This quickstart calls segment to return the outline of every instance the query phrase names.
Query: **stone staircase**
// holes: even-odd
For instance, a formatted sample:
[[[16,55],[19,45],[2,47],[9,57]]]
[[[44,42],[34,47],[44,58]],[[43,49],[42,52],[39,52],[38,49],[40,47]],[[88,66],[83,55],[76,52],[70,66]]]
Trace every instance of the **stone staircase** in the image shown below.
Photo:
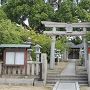
[[[88,78],[87,74],[82,74],[69,76],[62,76],[60,75],[60,71],[58,70],[48,70],[47,81],[46,80],[47,85],[51,85],[49,86],[54,85],[56,85],[54,84],[58,81],[63,82],[67,82],[71,83],[72,82],[76,82],[76,80],[79,84],[80,85],[87,86],[88,84]]]

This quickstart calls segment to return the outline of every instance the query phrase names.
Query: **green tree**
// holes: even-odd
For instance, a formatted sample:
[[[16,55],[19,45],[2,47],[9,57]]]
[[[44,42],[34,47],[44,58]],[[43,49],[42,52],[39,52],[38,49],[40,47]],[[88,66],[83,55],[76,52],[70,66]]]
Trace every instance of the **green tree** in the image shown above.
[[[7,16],[5,12],[0,8],[0,20],[3,19],[7,19]]]
[[[86,35],[86,37],[84,37],[88,40],[86,41],[90,41],[90,30]]]
[[[80,2],[77,0],[76,3],[72,0],[63,0],[63,2],[60,2],[60,7],[59,8],[55,13],[55,18],[54,16],[53,21],[66,22],[72,22],[70,23],[75,22],[85,22],[90,21],[90,0],[80,0]]]
[[[63,51],[69,48],[68,47],[66,44],[67,40],[65,36],[61,36],[63,37],[59,37],[59,39],[57,39],[56,44],[56,48],[59,49],[60,49],[61,53],[65,52]]]
[[[22,28],[18,28],[14,23],[11,23],[11,21],[6,19],[7,20],[1,19],[0,22],[0,44],[1,44],[5,43],[3,44],[11,43],[21,43],[22,41],[20,35],[20,29]]]
[[[38,44],[42,46],[42,52],[44,52],[50,54],[50,39],[51,41],[50,37],[48,37],[45,35],[40,34],[36,33],[35,32],[35,31],[31,29],[31,30],[24,29],[22,26],[17,26],[16,23],[12,23],[10,20],[6,19],[7,20],[1,19],[0,22],[0,44],[17,44],[25,42],[28,40],[28,37],[31,37],[32,41],[34,44]]]
[[[80,37],[77,36],[77,37],[71,40],[71,42],[75,44],[76,45],[81,44],[82,43],[82,39],[81,41]]]
[[[81,0],[81,1],[78,6],[79,6],[78,11],[78,15],[81,21],[84,22],[90,22],[90,0]]]
[[[59,9],[56,11],[54,19],[55,21],[64,22],[78,22],[78,18],[76,16],[76,12],[75,14],[76,8],[76,4],[74,3],[70,0],[64,0],[63,2],[59,2],[61,3]]]
[[[46,20],[50,19],[53,15],[53,11],[54,12],[52,7],[48,4],[43,1],[45,0],[8,0],[8,3],[2,6],[4,11],[5,11],[9,19],[11,19],[11,21],[13,21],[17,23],[22,24],[23,21],[27,18],[29,18],[29,22],[31,27],[36,27],[40,25],[41,21],[42,20]]]

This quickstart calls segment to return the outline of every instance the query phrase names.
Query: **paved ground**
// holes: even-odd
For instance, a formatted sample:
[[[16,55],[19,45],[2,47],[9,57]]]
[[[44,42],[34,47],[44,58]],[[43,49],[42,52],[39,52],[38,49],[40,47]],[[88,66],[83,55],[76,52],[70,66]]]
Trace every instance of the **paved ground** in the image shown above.
[[[65,76],[64,75],[66,76],[69,75],[69,76],[71,75],[75,75],[75,62],[70,62],[64,70],[62,71],[61,75]]]
[[[65,68],[62,72],[61,75],[75,75],[75,63],[71,61],[72,62],[67,63]],[[90,87],[86,86],[82,86],[81,85],[80,90],[90,90]],[[66,87],[65,86],[65,85],[61,85],[63,86],[60,88],[62,88],[65,87],[65,88],[64,90],[66,89],[67,90],[67,87],[72,86],[68,84],[69,85],[66,85]],[[58,66],[62,67],[60,66],[63,65],[63,63],[60,63],[62,64]],[[73,89],[71,89],[71,90],[75,90]],[[67,66],[67,64],[68,64],[68,65]],[[72,85],[73,87],[73,84]],[[69,90],[70,90],[70,89],[69,89]]]
[[[58,86],[57,90],[76,90],[76,84],[74,83],[60,83]]]
[[[69,62],[69,63],[66,67],[62,72],[61,75],[64,76],[70,76],[71,74],[71,76],[74,75],[75,75],[75,62]],[[76,90],[76,84],[74,83],[59,83],[57,90]]]

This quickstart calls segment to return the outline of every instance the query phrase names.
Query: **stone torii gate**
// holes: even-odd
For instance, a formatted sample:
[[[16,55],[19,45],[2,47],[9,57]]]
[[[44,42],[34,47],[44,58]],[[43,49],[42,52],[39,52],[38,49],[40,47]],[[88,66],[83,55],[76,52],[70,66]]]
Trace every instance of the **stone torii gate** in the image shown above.
[[[53,28],[52,31],[44,31],[44,34],[50,35],[52,39],[51,42],[51,47],[50,62],[50,69],[54,69],[55,61],[55,54],[54,56],[55,52],[55,47],[56,35],[65,35],[76,36],[80,36],[78,35],[84,36],[85,35],[87,30],[85,29],[90,27],[90,23],[89,22],[83,23],[68,23],[70,24],[66,23],[62,23],[54,22],[46,21],[42,21],[42,24],[46,25],[44,26],[46,27]],[[87,61],[87,47],[85,37],[83,41],[84,43],[84,51],[85,65],[86,67]],[[73,28],[83,28],[83,31],[73,31]],[[56,31],[56,28],[64,28],[67,30],[65,31]]]

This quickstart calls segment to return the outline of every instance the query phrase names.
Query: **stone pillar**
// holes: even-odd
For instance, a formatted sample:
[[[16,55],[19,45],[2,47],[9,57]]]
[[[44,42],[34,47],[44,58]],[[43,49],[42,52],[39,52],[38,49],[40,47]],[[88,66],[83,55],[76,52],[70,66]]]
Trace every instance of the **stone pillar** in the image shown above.
[[[36,64],[36,75],[40,74],[39,73],[39,64]],[[39,62],[39,53],[37,53],[36,56],[36,61]]]
[[[27,63],[27,75],[30,75],[30,63]]]
[[[0,76],[2,73],[2,63],[0,63]]]
[[[84,36],[83,40],[84,46],[84,54],[85,66],[87,69],[87,55],[88,55],[87,51],[87,47],[86,38]],[[83,30],[86,34],[86,28],[83,28]]]
[[[67,52],[65,48],[64,55],[64,61],[67,61]]]
[[[90,47],[88,50],[88,84],[90,88]]]
[[[82,58],[82,48],[80,48],[79,55],[79,59]]]
[[[42,68],[42,76],[44,85],[46,85],[47,75],[47,54],[46,53],[42,53],[41,56]]]
[[[68,60],[68,50],[67,52],[67,62]]]
[[[50,38],[52,38],[51,43],[51,47],[50,60],[50,69],[54,69],[55,61],[55,46],[56,36],[54,35]],[[53,27],[53,33],[57,30],[55,29],[57,28]]]
[[[33,62],[32,65],[31,75],[34,75],[35,67]]]

